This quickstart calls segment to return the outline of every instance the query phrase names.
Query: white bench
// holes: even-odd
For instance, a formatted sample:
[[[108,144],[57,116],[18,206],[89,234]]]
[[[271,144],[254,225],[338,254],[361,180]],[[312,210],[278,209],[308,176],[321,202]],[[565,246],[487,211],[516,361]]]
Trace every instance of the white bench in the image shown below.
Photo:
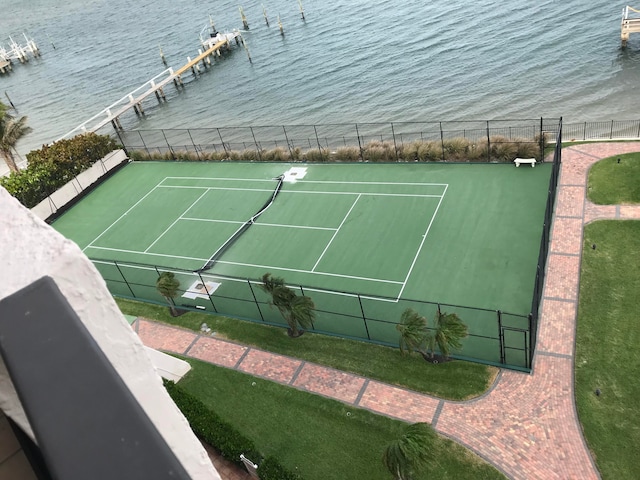
[[[536,158],[515,158],[513,162],[515,163],[516,167],[519,167],[521,163],[522,164],[531,164],[532,167],[535,167],[536,162]]]

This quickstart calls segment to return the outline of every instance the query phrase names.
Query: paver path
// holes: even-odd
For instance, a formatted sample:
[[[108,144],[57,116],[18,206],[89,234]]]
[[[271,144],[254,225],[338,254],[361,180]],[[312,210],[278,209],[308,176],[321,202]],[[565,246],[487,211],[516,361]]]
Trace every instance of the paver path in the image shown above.
[[[640,142],[577,145],[563,149],[563,155],[544,290],[537,348],[531,374],[502,370],[492,389],[480,398],[465,402],[446,401],[304,361],[262,351],[258,349],[140,319],[134,325],[142,341],[150,347],[178,353],[329,397],[381,414],[411,422],[429,421],[436,430],[471,449],[513,479],[576,479],[583,480],[600,478],[583,438],[574,403],[573,372],[575,334],[583,225],[593,220],[607,218],[640,219],[640,206],[595,206],[585,198],[588,168],[600,159],[618,154],[640,151]]]

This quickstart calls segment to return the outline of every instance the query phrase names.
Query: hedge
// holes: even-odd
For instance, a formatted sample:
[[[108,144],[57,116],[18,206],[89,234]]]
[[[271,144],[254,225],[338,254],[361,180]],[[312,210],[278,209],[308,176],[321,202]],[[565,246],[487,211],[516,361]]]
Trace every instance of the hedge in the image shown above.
[[[240,456],[242,454],[253,460],[255,458],[259,459],[258,473],[261,480],[302,480],[301,476],[283,467],[277,459],[271,456],[262,460],[262,455],[256,450],[254,442],[242,434],[232,425],[224,420],[202,402],[180,386],[171,381],[164,380],[165,387],[171,397],[188,421],[194,433],[205,442],[214,448],[223,456],[239,466],[243,466]]]
[[[11,173],[9,176],[0,178],[0,185],[28,208],[32,208],[51,194],[112,151],[118,149],[118,145],[110,136],[91,133],[86,133],[70,139],[61,140],[51,145],[44,145],[41,149],[33,151],[27,154],[28,165],[26,169]]]

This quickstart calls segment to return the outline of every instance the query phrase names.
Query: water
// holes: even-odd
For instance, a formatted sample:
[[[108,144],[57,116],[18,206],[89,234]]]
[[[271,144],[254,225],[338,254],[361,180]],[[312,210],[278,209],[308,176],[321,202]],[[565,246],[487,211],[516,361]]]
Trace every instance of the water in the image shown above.
[[[627,50],[620,50],[620,17],[623,4],[594,0],[588,8],[580,0],[510,1],[479,0],[475,2],[363,0],[303,0],[306,22],[301,21],[297,0],[249,0],[242,4],[251,28],[244,35],[254,62],[250,64],[244,51],[237,47],[211,70],[192,81],[180,92],[168,85],[169,102],[160,106],[152,96],[145,102],[146,118],[139,120],[132,111],[121,118],[125,128],[156,129],[285,124],[461,120],[554,117],[564,116],[565,122],[637,120],[640,101],[636,88],[640,79],[640,37],[632,36]],[[34,131],[19,143],[20,154],[55,140],[165,69],[158,52],[161,45],[169,65],[177,69],[197,54],[199,32],[211,14],[220,31],[242,27],[237,2],[222,0],[214,3],[201,0],[31,0],[27,2],[0,0],[0,42],[7,44],[9,35],[24,44],[23,30],[39,44],[43,57],[15,67],[12,74],[0,76],[0,99],[6,103],[5,90]],[[284,38],[279,35],[276,15],[280,14],[285,31]],[[261,6],[265,5],[271,26],[265,26]]]

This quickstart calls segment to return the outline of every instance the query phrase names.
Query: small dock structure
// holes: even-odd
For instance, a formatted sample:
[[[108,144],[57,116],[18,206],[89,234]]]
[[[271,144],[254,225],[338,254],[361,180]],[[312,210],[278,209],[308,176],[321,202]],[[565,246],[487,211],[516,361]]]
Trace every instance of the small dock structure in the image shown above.
[[[202,47],[198,52],[198,56],[193,59],[187,56],[187,63],[176,70],[170,67],[154,77],[75,128],[56,140],[57,141],[83,133],[96,132],[111,122],[115,130],[123,130],[119,117],[131,109],[138,115],[144,115],[143,101],[154,93],[159,103],[167,100],[164,90],[166,85],[173,83],[177,89],[184,86],[182,78],[184,74],[190,71],[195,75],[200,71],[200,62],[205,69],[211,65],[211,57],[221,55],[220,51],[230,47],[231,42],[235,40],[236,44],[240,43],[241,35],[239,31],[235,30],[229,33],[218,33],[205,40],[201,39]]]
[[[626,47],[631,33],[640,33],[640,11],[629,6],[627,6],[622,10],[621,33],[621,44],[622,48]]]
[[[13,61],[16,60],[22,63],[26,63],[30,57],[36,58],[40,56],[40,51],[35,41],[23,33],[26,43],[22,44],[17,43],[12,37],[9,37],[9,41],[8,48],[0,44],[0,73],[7,73],[11,71]]]

